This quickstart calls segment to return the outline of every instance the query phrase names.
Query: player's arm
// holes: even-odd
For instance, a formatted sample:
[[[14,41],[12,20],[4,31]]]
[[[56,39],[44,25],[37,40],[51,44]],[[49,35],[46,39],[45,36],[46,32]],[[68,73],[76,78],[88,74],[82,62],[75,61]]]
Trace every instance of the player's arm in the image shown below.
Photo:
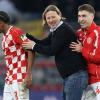
[[[96,63],[96,64],[100,64],[100,33],[98,33],[98,31],[94,32],[95,35],[94,48],[92,48],[92,50],[87,50],[85,48],[82,49],[82,53],[89,62]],[[95,33],[96,33],[96,34]]]
[[[30,88],[32,84],[32,70],[33,64],[35,57],[35,53],[30,50],[25,51],[28,53],[28,65],[26,74],[25,81],[24,80],[25,86],[26,88]],[[24,41],[29,41],[27,37],[26,38],[26,34],[22,34],[21,36],[21,40]]]
[[[27,88],[31,88],[30,87],[32,84],[32,69],[35,58],[35,53],[31,51],[28,51],[28,67],[25,79],[25,83]]]
[[[25,82],[25,85],[28,89],[32,83],[32,68],[34,60],[34,56],[35,56],[34,52],[30,51],[26,50],[28,51],[24,51],[28,53],[28,62],[27,71],[25,79],[26,80],[22,83],[24,84]],[[21,46],[22,46],[22,42],[25,41],[27,41],[27,38],[24,33],[23,30],[19,29],[20,28],[15,28],[15,30],[16,34],[13,34],[15,32],[12,32],[13,40],[15,41],[15,43]]]

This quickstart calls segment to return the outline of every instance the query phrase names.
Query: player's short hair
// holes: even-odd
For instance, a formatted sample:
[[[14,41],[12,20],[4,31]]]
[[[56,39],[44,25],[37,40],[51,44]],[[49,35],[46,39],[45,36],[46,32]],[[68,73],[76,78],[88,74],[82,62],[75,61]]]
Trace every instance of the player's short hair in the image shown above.
[[[4,21],[2,22],[9,24],[10,22],[10,18],[6,12],[2,11],[0,11],[0,21]]]
[[[89,12],[95,15],[95,10],[93,6],[89,4],[84,4],[78,7],[78,11],[83,11],[84,10]]]

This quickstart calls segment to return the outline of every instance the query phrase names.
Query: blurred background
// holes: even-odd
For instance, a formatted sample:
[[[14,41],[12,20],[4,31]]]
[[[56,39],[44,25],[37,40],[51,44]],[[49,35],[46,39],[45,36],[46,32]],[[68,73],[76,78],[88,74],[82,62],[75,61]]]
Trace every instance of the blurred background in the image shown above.
[[[49,5],[50,4],[55,4],[61,11],[63,15],[66,19],[72,26],[76,31],[79,27],[78,23],[77,22],[77,12],[78,6],[82,4],[87,3],[91,4],[95,9],[96,10],[95,21],[99,26],[100,24],[100,0],[0,0],[0,11],[2,10],[7,12],[11,19],[11,24],[17,26],[21,28],[26,32],[30,33],[36,37],[40,39],[41,37],[41,39],[48,35],[48,32],[44,32],[42,28],[42,22],[41,17],[43,10],[44,12],[45,7]],[[55,66],[54,58],[52,57],[48,57],[37,54],[36,53],[36,57],[35,62],[33,68],[33,85],[31,89],[30,90],[30,100],[62,100],[62,88],[63,90],[62,84],[62,80]],[[6,69],[5,66],[5,62],[3,52],[1,48],[1,43],[0,46],[0,100],[2,100],[3,89],[4,85]],[[1,42],[2,34],[0,34],[0,44]]]

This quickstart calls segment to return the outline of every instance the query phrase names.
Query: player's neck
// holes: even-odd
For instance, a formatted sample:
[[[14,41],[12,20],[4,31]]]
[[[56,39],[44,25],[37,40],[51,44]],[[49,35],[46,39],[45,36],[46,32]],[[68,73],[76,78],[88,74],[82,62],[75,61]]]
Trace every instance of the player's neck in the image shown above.
[[[7,32],[11,25],[5,25],[5,34]]]

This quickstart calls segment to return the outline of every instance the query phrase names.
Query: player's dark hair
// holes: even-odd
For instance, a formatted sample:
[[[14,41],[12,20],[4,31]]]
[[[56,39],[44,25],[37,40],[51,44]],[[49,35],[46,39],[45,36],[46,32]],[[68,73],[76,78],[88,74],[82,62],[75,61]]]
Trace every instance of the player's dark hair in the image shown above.
[[[95,11],[93,7],[94,6],[92,6],[89,4],[84,4],[78,7],[78,11],[86,10],[87,11],[94,14],[95,16]]]
[[[2,11],[0,11],[0,21],[4,21],[2,22],[9,24],[10,22],[10,18],[6,12]]]

